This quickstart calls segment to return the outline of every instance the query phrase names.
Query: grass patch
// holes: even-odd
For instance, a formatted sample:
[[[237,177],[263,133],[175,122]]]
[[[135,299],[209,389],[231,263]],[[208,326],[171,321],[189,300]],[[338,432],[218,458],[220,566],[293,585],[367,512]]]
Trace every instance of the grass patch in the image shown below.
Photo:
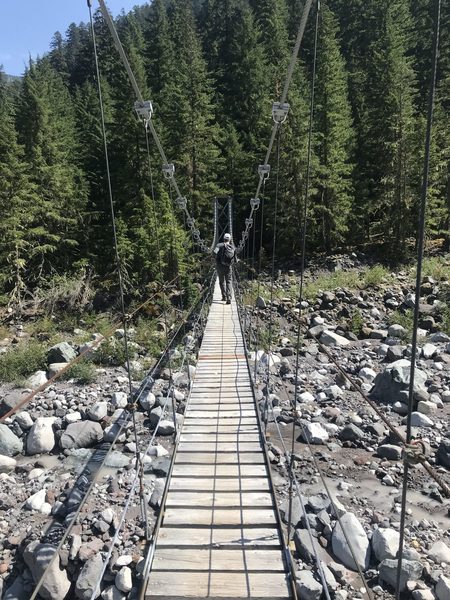
[[[407,333],[404,337],[410,336],[412,333],[414,321],[414,313],[412,309],[408,309],[405,312],[395,311],[391,313],[388,319],[390,325],[398,324],[404,327]]]
[[[18,345],[14,347],[5,354],[0,355],[0,382],[10,382],[19,383],[38,370],[46,370],[46,364],[47,346],[39,343],[40,342],[30,341]]]
[[[92,383],[96,380],[97,375],[95,367],[89,360],[81,360],[65,372],[60,378],[65,380],[74,379],[78,383],[84,385]]]
[[[422,270],[423,276],[427,276],[431,277],[437,281],[446,281],[450,280],[450,256],[446,255],[448,256],[430,257],[424,258]],[[415,278],[416,270],[417,269],[413,269],[413,275]]]
[[[137,319],[134,328],[136,332],[133,339],[138,344],[146,349],[147,353],[153,356],[158,356],[165,346],[165,334],[157,329],[157,322],[154,320],[148,320],[142,317]]]
[[[380,265],[375,265],[364,272],[363,277],[363,283],[362,281],[364,287],[376,287],[380,285],[388,278],[390,277],[390,273],[384,266]]]
[[[361,333],[365,323],[363,318],[360,312],[356,310],[352,315],[348,322],[348,327],[350,332],[359,337]]]
[[[93,362],[98,365],[107,366],[123,366],[126,362],[126,355],[124,342],[115,338],[110,338],[103,341],[93,354]]]

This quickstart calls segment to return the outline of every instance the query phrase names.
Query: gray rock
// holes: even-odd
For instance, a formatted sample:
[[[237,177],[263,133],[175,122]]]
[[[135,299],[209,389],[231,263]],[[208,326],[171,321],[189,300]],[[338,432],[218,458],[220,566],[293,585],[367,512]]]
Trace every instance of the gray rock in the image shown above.
[[[170,457],[160,457],[153,460],[150,466],[153,473],[158,476],[163,477],[167,476],[170,469],[171,459]]]
[[[34,389],[38,388],[46,383],[47,383],[47,376],[45,371],[39,370],[29,377],[26,381],[26,386],[30,388]]]
[[[165,419],[164,419],[159,422],[158,433],[159,435],[164,436],[172,435],[174,433],[175,429],[174,423],[172,421]]]
[[[330,499],[326,493],[320,492],[318,494],[308,497],[307,502],[307,506],[316,514],[324,510],[328,510],[331,504]]]
[[[15,435],[6,424],[0,423],[0,454],[6,456],[11,457],[22,452],[23,448],[23,444],[22,440]]]
[[[33,541],[25,549],[23,556],[24,560],[31,572],[35,583],[37,583],[46,569],[48,569],[40,590],[39,595],[46,600],[63,600],[67,597],[71,584],[69,579],[65,570],[61,568],[59,557],[56,557],[51,564],[49,564],[54,555],[55,547],[50,544],[42,544],[37,541]]]
[[[371,391],[372,396],[384,402],[391,403],[398,401],[405,401],[401,392],[407,392],[409,388],[410,365],[410,361],[406,359],[401,359],[387,366],[384,372],[378,374],[375,379],[373,387]],[[424,385],[427,378],[426,373],[416,368],[415,372],[414,389],[414,394],[426,392]]]
[[[115,581],[115,586],[121,591],[125,593],[129,592],[132,588],[132,573],[130,568],[125,566],[120,569],[116,576]]]
[[[440,576],[435,589],[436,596],[438,600],[450,600],[450,578],[443,576],[445,575],[440,575]]]
[[[98,401],[89,409],[88,414],[90,420],[95,421],[100,421],[107,416],[108,408],[108,403],[103,401]]]
[[[149,411],[154,407],[156,402],[156,398],[154,394],[150,391],[146,391],[140,396],[139,401],[140,404],[144,410]]]
[[[347,346],[350,342],[344,337],[339,335],[332,331],[328,330],[324,330],[320,336],[320,341],[323,345],[328,346],[334,346],[343,347]]]
[[[292,503],[291,524],[294,528],[298,526],[301,520],[303,513],[301,504],[300,499],[296,494],[292,499]],[[289,513],[289,499],[287,498],[282,501],[279,507],[279,510],[282,518],[285,523],[288,523]],[[305,506],[307,499],[302,496],[303,504]]]
[[[118,408],[124,408],[127,406],[128,402],[128,395],[124,392],[114,392],[112,396],[111,404],[115,407]]]
[[[68,363],[76,358],[76,353],[74,349],[68,342],[63,342],[50,348],[47,355],[47,360],[48,364],[57,363]]]
[[[412,591],[412,600],[436,600],[436,597],[432,591],[428,588],[424,589],[416,589]]]
[[[13,458],[5,455],[0,454],[0,473],[6,473],[15,469],[17,463],[16,459]]]
[[[103,600],[126,600],[126,595],[117,589],[115,585],[111,585],[102,592],[101,596]]]
[[[402,455],[402,447],[392,444],[385,444],[378,447],[377,452],[378,456],[385,459],[397,461],[401,459]]]
[[[423,571],[423,565],[418,561],[407,560],[403,559],[402,562],[402,566],[400,578],[400,591],[404,591],[406,589],[408,581],[415,581],[419,580]],[[397,559],[384,559],[379,566],[379,576],[381,580],[387,583],[395,589],[396,589],[397,574],[397,567],[398,563]]]
[[[15,422],[17,422],[21,428],[23,430],[27,430],[31,428],[33,424],[33,420],[30,414],[26,411],[23,411],[15,414]]]
[[[419,412],[413,412],[411,415],[411,426],[414,427],[433,427],[434,425],[433,421],[428,417],[426,415]]]
[[[405,336],[407,332],[405,328],[402,326],[398,324],[394,324],[389,327],[388,332],[388,336],[390,337],[394,337],[401,338]]]
[[[332,535],[332,550],[336,557],[346,566],[351,569],[356,570],[356,565],[346,539],[342,530],[343,527],[349,539],[350,545],[355,553],[355,557],[360,567],[364,571],[369,567],[370,559],[370,544],[364,529],[355,515],[348,512],[341,516],[342,527],[339,522],[336,523]]]
[[[338,436],[340,440],[345,441],[357,442],[358,441],[365,438],[365,433],[358,427],[354,424],[348,424],[340,431]]]
[[[303,570],[305,571],[296,572],[296,585],[298,596],[303,600],[320,600],[322,595],[323,587],[319,582],[315,580],[311,572],[311,571]]]
[[[329,439],[329,435],[325,428],[319,423],[313,423],[308,421],[302,420],[302,424],[301,433],[302,437],[307,441],[312,444],[324,444]]]
[[[296,529],[294,535],[293,539],[297,553],[305,562],[309,563],[313,563],[315,559],[314,547],[311,541],[308,531],[305,529]],[[317,549],[318,540],[316,538],[315,543]]]
[[[27,448],[27,454],[32,455],[51,451],[55,445],[55,438],[53,430],[53,425],[55,421],[55,417],[40,417],[35,421],[28,434],[26,446]]]
[[[11,586],[6,589],[4,595],[0,597],[4,600],[29,600],[31,595],[32,591],[27,585],[22,574],[19,574],[15,579]]]
[[[97,553],[87,560],[82,569],[77,579],[75,589],[75,597],[81,600],[90,600],[96,584],[99,578],[103,565],[103,560],[101,554]],[[100,585],[96,589],[96,595],[93,597],[98,598],[100,595]]]
[[[78,448],[88,448],[103,440],[103,431],[99,423],[91,421],[71,423],[61,437],[60,442],[61,448],[65,449]]]
[[[445,467],[450,468],[450,438],[443,438],[440,443],[436,455],[436,459],[437,463]]]
[[[164,480],[156,480],[155,485],[149,503],[152,508],[156,510],[160,508],[164,492],[165,484]]]
[[[430,343],[426,343],[423,347],[422,350],[422,354],[425,359],[431,359],[437,353],[438,349],[436,346]]]
[[[48,377],[51,378],[53,377],[67,367],[68,362],[59,362],[57,363],[53,363],[49,364],[48,369]]]
[[[399,548],[399,534],[396,530],[389,528],[380,528],[373,531],[371,542],[373,551],[378,561],[382,561],[389,558],[395,558]]]
[[[403,358],[404,350],[405,350],[404,346],[400,346],[396,345],[397,346],[389,346],[388,350],[387,351],[386,357],[389,362],[395,362],[402,359]]]
[[[25,398],[29,391],[23,390],[12,390],[4,395],[0,403],[0,417],[5,415],[13,409]]]
[[[266,306],[266,301],[260,296],[258,296],[255,303],[256,308],[263,309],[265,309],[267,305]]]
[[[434,543],[428,552],[428,555],[434,562],[439,563],[446,562],[444,563],[450,564],[450,548],[443,540],[439,540]]]

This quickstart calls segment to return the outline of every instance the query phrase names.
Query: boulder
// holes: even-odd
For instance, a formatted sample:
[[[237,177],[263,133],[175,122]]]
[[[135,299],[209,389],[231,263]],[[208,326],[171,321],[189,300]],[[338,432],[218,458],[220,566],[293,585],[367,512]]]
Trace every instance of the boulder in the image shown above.
[[[320,336],[319,340],[323,345],[328,346],[335,346],[342,347],[346,346],[350,343],[349,340],[339,335],[332,331],[325,329]]]
[[[68,363],[66,362],[63,362],[59,363],[53,363],[49,364],[48,369],[48,377],[51,378],[58,374],[59,373],[64,369],[67,367]]]
[[[40,590],[39,596],[47,600],[63,600],[67,598],[71,585],[70,581],[65,570],[61,568],[59,557],[55,557],[50,566],[49,564],[54,556],[56,548],[50,544],[42,544],[37,541],[33,541],[25,549],[23,556],[26,563],[32,574],[35,584],[40,579],[46,568],[48,569]]]
[[[78,448],[88,448],[93,446],[103,440],[103,431],[99,423],[91,421],[84,421],[70,424],[61,437],[60,442],[61,448],[65,449]]]
[[[70,344],[66,342],[62,342],[50,348],[47,355],[47,360],[48,364],[57,363],[68,363],[75,359],[77,355],[75,350]]]
[[[116,576],[115,581],[115,585],[121,592],[128,593],[132,588],[132,573],[129,567],[125,566],[120,569]]]
[[[29,497],[26,502],[26,507],[31,510],[40,511],[46,501],[46,489],[42,489]]]
[[[323,444],[328,441],[329,435],[325,428],[319,423],[314,423],[302,420],[302,424],[301,433],[302,437],[307,441],[312,444]]]
[[[46,371],[39,370],[29,377],[26,381],[26,387],[28,387],[34,389],[38,388],[48,382],[47,378]]]
[[[437,600],[450,600],[450,578],[446,577],[442,573],[439,577],[435,590],[435,595],[436,593]]]
[[[55,421],[55,417],[38,417],[28,433],[26,445],[27,454],[32,455],[51,451],[55,445],[55,438],[53,430],[53,425]]]
[[[115,585],[112,585],[108,587],[102,592],[101,597],[104,600],[126,600],[126,595],[119,591]]]
[[[150,391],[144,391],[142,395],[139,398],[139,402],[143,409],[147,411],[151,411],[153,407],[154,407],[156,402],[156,398],[154,394]]]
[[[291,524],[294,528],[297,527],[301,520],[303,513],[301,502],[299,496],[295,495],[292,499]],[[279,510],[282,518],[285,523],[289,522],[288,521],[289,515],[289,499],[287,498],[280,503]],[[302,496],[303,506],[305,506],[307,499]]]
[[[385,444],[379,446],[377,450],[378,457],[384,458],[388,460],[392,460],[396,461],[401,460],[402,454],[402,448],[394,444]],[[378,559],[381,560],[383,559]]]
[[[351,569],[356,570],[357,568],[348,544],[343,532],[342,527],[343,527],[353,550],[359,565],[364,572],[369,567],[370,559],[370,546],[369,541],[362,525],[354,514],[347,512],[341,516],[342,528],[338,521],[333,529],[332,538],[332,550],[336,557],[346,566]]]
[[[95,421],[100,421],[107,416],[108,408],[108,403],[103,401],[98,401],[89,409],[88,414],[90,420]]]
[[[77,579],[75,587],[75,595],[77,599],[84,600],[90,600],[91,597],[98,598],[100,595],[100,588],[99,584],[95,590],[95,595],[93,597],[94,588],[98,581],[103,567],[103,559],[101,554],[97,553],[86,561]]]
[[[6,456],[11,457],[22,452],[23,448],[23,444],[22,440],[18,437],[11,431],[7,425],[0,423],[0,454]]]
[[[374,530],[371,540],[372,549],[378,561],[382,561],[388,558],[395,558],[399,548],[399,534],[396,530],[389,528],[380,528]]]
[[[3,600],[29,600],[32,590],[26,583],[24,578],[22,574],[19,574],[14,580],[11,586],[5,589],[4,595],[0,595]]]
[[[394,362],[387,366],[384,372],[378,374],[374,381],[374,385],[371,391],[371,396],[383,402],[392,403],[399,401],[404,401],[404,392],[408,393],[410,374],[410,361],[406,359],[402,359]],[[427,394],[425,387],[425,381],[428,379],[426,373],[421,370],[416,368],[415,372],[414,387],[414,395]],[[421,395],[420,399],[424,399]]]
[[[320,600],[322,595],[323,587],[313,576],[312,571],[304,570],[296,573],[296,585],[298,597],[304,600]]]
[[[439,540],[434,543],[428,552],[428,557],[432,559],[436,563],[445,563],[450,564],[450,548],[443,540]]]
[[[15,469],[17,462],[14,458],[4,455],[0,454],[0,473],[6,473]]]
[[[31,428],[33,424],[33,420],[30,414],[26,411],[23,411],[15,414],[15,422],[20,426],[22,430],[27,430]]]
[[[28,394],[28,391],[24,390],[13,390],[6,393],[0,402],[0,417],[4,416],[17,406]]]
[[[421,413],[422,412],[413,412],[411,415],[411,426],[414,427],[433,427],[434,425],[433,421],[427,416],[426,415]]]
[[[408,581],[416,581],[420,579],[423,571],[423,566],[419,561],[413,560],[407,560],[403,559],[400,578],[400,591],[404,591],[406,589]],[[397,569],[398,563],[397,559],[384,559],[379,566],[379,579],[387,583],[396,590],[397,574]]]

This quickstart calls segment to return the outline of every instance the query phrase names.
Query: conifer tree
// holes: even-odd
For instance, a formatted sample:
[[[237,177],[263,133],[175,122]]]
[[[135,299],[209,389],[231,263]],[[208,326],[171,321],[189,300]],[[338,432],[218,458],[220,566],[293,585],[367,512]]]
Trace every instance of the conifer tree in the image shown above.
[[[338,26],[335,18],[328,6],[324,5],[322,9],[319,37],[320,41],[318,53],[316,95],[315,128],[315,150],[319,161],[315,185],[317,192],[314,198],[314,212],[317,225],[316,230],[320,232],[320,240],[327,252],[345,239],[353,194],[351,177],[352,165],[350,160],[353,135],[346,74],[338,40]]]

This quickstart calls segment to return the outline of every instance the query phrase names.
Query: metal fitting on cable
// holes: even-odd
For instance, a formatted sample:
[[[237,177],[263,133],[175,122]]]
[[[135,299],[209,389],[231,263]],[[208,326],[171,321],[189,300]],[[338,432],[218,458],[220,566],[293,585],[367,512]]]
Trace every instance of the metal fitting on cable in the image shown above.
[[[143,102],[137,101],[134,104],[134,108],[137,114],[142,120],[147,121],[151,119],[153,114],[153,109],[152,102],[149,100]]]
[[[189,228],[191,228],[191,229],[195,227],[195,219],[189,216],[186,220],[186,222]]]
[[[175,170],[175,166],[172,162],[168,164],[163,164],[162,169],[165,178],[170,179],[174,177]]]
[[[181,197],[177,197],[175,201],[177,206],[182,210],[185,210],[187,206],[187,198],[184,196],[179,196]]]
[[[412,466],[417,464],[425,460],[430,454],[430,448],[428,444],[421,439],[417,439],[408,444],[403,448],[402,455],[403,460]]]
[[[287,117],[290,107],[288,103],[275,102],[272,106],[272,117],[275,123],[280,124],[284,123]]]
[[[192,231],[192,234],[195,241],[200,241],[200,234],[199,230],[194,228]]]
[[[263,164],[258,166],[258,173],[261,180],[263,181],[268,179],[270,174],[270,165],[268,164]]]
[[[253,224],[253,218],[249,218],[251,217],[245,219],[245,224],[247,229],[251,228]]]
[[[258,210],[260,206],[260,198],[251,198],[250,201],[250,205],[252,210]]]

